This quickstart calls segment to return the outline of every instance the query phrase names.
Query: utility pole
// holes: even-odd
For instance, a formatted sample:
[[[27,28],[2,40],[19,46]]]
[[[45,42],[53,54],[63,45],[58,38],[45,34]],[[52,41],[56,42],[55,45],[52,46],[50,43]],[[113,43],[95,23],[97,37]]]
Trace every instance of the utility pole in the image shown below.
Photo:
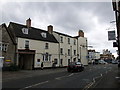
[[[118,47],[118,51],[119,61],[120,63],[120,1],[118,0],[113,0],[112,5],[113,3],[113,11],[115,11],[116,22],[117,32],[117,37]]]

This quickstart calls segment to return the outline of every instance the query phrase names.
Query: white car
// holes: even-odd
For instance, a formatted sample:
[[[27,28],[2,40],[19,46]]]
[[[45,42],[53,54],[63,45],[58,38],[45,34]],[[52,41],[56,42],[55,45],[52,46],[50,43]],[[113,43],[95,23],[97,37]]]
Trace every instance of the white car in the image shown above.
[[[103,60],[99,60],[99,64],[109,64]]]

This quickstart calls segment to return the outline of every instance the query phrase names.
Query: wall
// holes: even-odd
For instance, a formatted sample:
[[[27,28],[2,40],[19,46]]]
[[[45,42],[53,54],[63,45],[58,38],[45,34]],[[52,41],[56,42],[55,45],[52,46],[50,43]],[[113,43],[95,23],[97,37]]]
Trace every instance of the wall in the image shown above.
[[[57,59],[58,61],[57,65],[55,66],[59,66],[58,50],[58,43],[54,43],[41,41],[29,39],[22,38],[18,38],[18,49],[25,49],[24,46],[24,44],[25,40],[29,40],[29,46],[30,50],[36,50],[35,55],[34,67],[36,68],[41,66],[37,66],[37,59],[40,59],[41,63],[43,60],[43,55],[41,54],[45,54],[47,52],[52,55],[51,58],[51,60],[49,61],[44,61],[43,64],[44,62],[44,67],[51,67],[54,59]],[[49,43],[49,49],[45,49],[45,43]]]

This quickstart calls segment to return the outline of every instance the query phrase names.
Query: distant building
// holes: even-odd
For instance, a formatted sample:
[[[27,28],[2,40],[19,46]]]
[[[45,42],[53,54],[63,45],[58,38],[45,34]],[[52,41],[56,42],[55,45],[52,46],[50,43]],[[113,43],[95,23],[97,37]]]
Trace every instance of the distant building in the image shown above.
[[[96,60],[99,60],[100,58],[100,52],[96,52],[95,50],[88,50],[89,62],[90,63],[91,63]]]
[[[108,49],[104,49],[103,52],[104,53],[100,55],[100,57],[101,59],[106,61],[107,62],[111,62],[113,58],[114,60],[115,58],[113,54],[112,56],[112,54]]]

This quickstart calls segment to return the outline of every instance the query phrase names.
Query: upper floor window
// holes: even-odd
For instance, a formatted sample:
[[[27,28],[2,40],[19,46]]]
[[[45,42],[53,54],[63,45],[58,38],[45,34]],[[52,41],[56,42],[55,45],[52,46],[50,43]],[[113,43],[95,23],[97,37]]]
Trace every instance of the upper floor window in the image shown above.
[[[76,45],[76,40],[74,38],[74,45]]]
[[[74,55],[76,55],[76,50],[74,50]]]
[[[60,54],[63,55],[63,48],[60,49]]]
[[[29,47],[29,41],[27,40],[25,40],[25,48],[28,49]]]
[[[70,44],[70,38],[68,38],[68,44]]]
[[[70,49],[68,49],[68,54],[70,57]]]
[[[49,48],[48,43],[45,43],[45,49],[48,49]]]
[[[41,34],[43,38],[46,38],[47,37],[46,33],[42,32]]]
[[[23,35],[24,34],[28,34],[28,28],[22,28]]]
[[[8,47],[8,44],[6,43],[0,43],[0,51],[7,51]]]
[[[60,42],[63,43],[63,37],[61,35],[60,40]]]

